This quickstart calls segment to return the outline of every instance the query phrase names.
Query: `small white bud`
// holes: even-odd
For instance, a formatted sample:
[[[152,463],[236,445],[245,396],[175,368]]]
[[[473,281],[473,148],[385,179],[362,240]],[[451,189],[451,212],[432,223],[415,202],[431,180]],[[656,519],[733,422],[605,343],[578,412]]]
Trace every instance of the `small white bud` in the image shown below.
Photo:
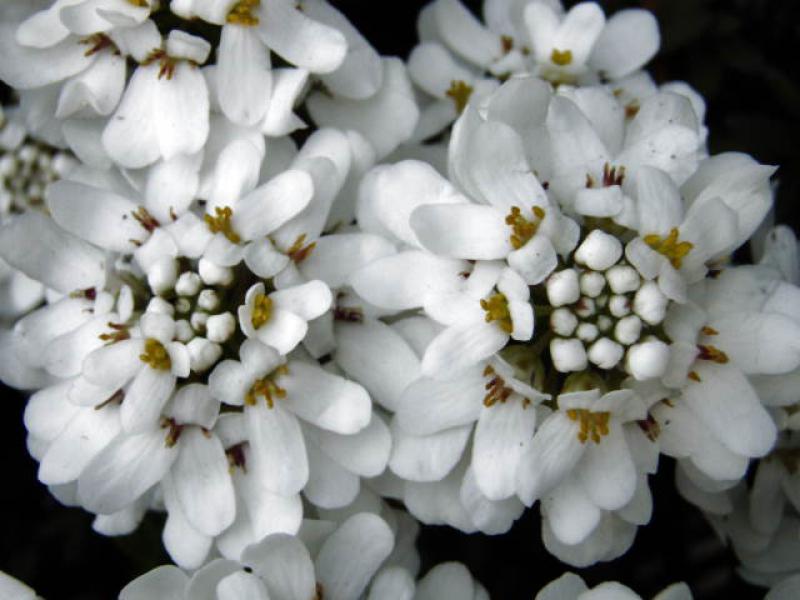
[[[596,314],[596,307],[595,302],[592,298],[582,297],[577,304],[574,309],[575,313],[580,317],[585,319],[590,317]]]
[[[633,309],[645,322],[652,325],[656,325],[662,322],[665,316],[668,300],[666,296],[661,292],[657,284],[652,281],[648,281],[639,289],[634,298]]]
[[[146,312],[152,312],[170,315],[171,317],[174,313],[174,306],[170,303],[162,298],[156,296],[151,299],[148,304],[146,308]]]
[[[591,347],[588,352],[588,357],[591,362],[603,369],[610,369],[616,366],[622,358],[624,354],[624,348],[619,344],[606,337],[604,337],[597,340]]]
[[[179,297],[175,303],[175,309],[177,313],[182,314],[189,313],[192,309],[192,304],[187,298],[183,297]]]
[[[563,308],[558,308],[551,313],[550,322],[552,331],[557,334],[565,337],[570,336],[578,325],[578,319],[569,309]]]
[[[77,166],[76,160],[64,153],[58,153],[54,158],[51,165],[54,172],[60,177],[62,177],[66,175]]]
[[[642,381],[661,377],[665,372],[668,365],[670,353],[669,347],[663,342],[658,340],[653,339],[642,343],[635,344],[628,349],[626,364],[627,371],[637,380]]]
[[[574,257],[576,261],[587,266],[593,270],[604,271],[613,265],[621,258],[623,250],[621,242],[615,237],[600,230],[596,229],[591,231],[575,252]]]
[[[210,289],[205,289],[200,292],[197,301],[199,307],[207,311],[213,311],[218,308],[220,302],[219,297],[215,291]]]
[[[170,257],[163,257],[163,259],[157,260],[150,268],[147,273],[148,284],[153,292],[158,295],[165,293],[172,289],[177,279],[177,261]]]
[[[202,285],[202,281],[199,275],[193,272],[183,272],[178,278],[175,285],[175,290],[178,295],[185,296],[194,296],[199,292]]]
[[[222,354],[222,349],[219,345],[208,340],[202,337],[196,337],[187,344],[187,349],[190,356],[190,367],[192,371],[199,372],[206,371],[218,361]]]
[[[202,257],[198,264],[198,271],[201,278],[206,285],[219,285],[226,286],[233,282],[233,273],[232,269],[225,267],[221,267]]]
[[[583,345],[579,340],[574,338],[567,339],[555,338],[550,343],[550,352],[554,367],[561,372],[581,371],[585,369],[588,363],[586,353]]]
[[[591,323],[582,323],[577,329],[576,335],[580,339],[585,342],[591,342],[595,340],[599,334],[599,331],[596,325]]]
[[[601,273],[594,271],[587,271],[582,274],[580,280],[580,286],[582,294],[595,299],[602,291],[605,286],[606,281]]]
[[[236,327],[236,321],[233,315],[229,312],[225,312],[220,314],[214,315],[208,318],[206,323],[207,337],[210,341],[222,343],[228,340],[235,331]]]
[[[195,337],[195,333],[190,324],[186,319],[180,319],[175,322],[176,328],[176,339],[181,342],[185,343],[189,341]]]
[[[610,313],[615,317],[620,318],[624,317],[630,313],[630,300],[628,297],[621,295],[612,295],[608,305]]]
[[[601,315],[597,317],[596,323],[600,332],[606,332],[610,330],[614,323],[611,318],[605,315]]]
[[[546,287],[549,303],[555,307],[574,303],[580,298],[580,289],[577,272],[573,269],[566,269],[554,273],[550,275],[546,282]]]
[[[207,321],[209,317],[208,313],[197,311],[191,314],[190,321],[191,325],[195,331],[204,331]]]
[[[619,320],[615,327],[614,334],[616,339],[621,343],[627,345],[633,344],[638,340],[641,333],[642,323],[640,319],[637,315],[630,315]]]
[[[617,294],[622,294],[634,291],[638,289],[640,284],[640,278],[637,271],[633,267],[626,265],[615,265],[606,272],[606,278],[612,291]]]

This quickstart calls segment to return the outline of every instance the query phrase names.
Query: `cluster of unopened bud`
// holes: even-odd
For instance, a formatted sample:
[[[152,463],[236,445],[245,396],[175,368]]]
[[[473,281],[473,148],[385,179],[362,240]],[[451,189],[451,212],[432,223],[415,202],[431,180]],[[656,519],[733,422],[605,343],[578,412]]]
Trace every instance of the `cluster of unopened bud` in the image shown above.
[[[665,316],[668,301],[655,282],[642,280],[638,272],[624,260],[622,243],[615,237],[600,230],[592,230],[574,252],[574,266],[555,271],[545,283],[548,302],[553,309],[550,315],[550,330],[554,336],[550,343],[550,353],[554,368],[561,372],[579,372],[587,368],[590,363],[599,369],[608,370],[624,366],[625,370],[638,379],[648,379],[663,373],[668,355],[668,347],[654,335],[652,330],[662,322]]]
[[[26,141],[14,149],[6,151],[0,150],[0,214],[4,217],[10,214],[24,212],[32,208],[42,208],[44,204],[44,195],[46,186],[54,181],[63,177],[76,165],[75,159],[67,153],[43,144]]]

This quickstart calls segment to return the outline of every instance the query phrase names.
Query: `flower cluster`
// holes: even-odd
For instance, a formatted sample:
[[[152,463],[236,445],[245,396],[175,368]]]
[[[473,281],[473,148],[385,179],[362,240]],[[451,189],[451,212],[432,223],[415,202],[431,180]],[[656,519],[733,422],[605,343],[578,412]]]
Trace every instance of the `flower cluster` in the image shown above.
[[[647,482],[663,455],[677,459],[677,486],[732,541],[750,579],[770,585],[798,570],[797,384],[800,371],[800,297],[797,243],[788,228],[770,226],[772,168],[738,152],[708,156],[703,99],[683,82],[658,85],[641,69],[660,47],[657,23],[647,10],[625,10],[608,19],[592,1],[564,10],[558,0],[485,1],[483,23],[456,0],[435,0],[419,14],[420,42],[407,61],[381,57],[344,17],[324,0],[72,0],[47,3],[8,2],[0,10],[0,77],[19,92],[18,105],[0,117],[0,318],[0,378],[31,393],[25,412],[29,451],[39,462],[38,477],[62,503],[94,513],[94,530],[106,535],[130,534],[150,509],[167,512],[162,542],[178,567],[162,567],[130,583],[120,597],[381,599],[489,598],[462,565],[442,564],[417,582],[416,521],[497,535],[508,530],[529,506],[540,503],[543,545],[562,561],[577,567],[614,559],[627,551],[655,502]],[[589,590],[579,577],[567,574],[541,591],[538,598],[639,598],[616,582]],[[757,265],[734,265],[732,256],[752,239]],[[676,585],[656,598],[692,598],[685,585]],[[750,488],[745,482],[752,459],[760,459]]]

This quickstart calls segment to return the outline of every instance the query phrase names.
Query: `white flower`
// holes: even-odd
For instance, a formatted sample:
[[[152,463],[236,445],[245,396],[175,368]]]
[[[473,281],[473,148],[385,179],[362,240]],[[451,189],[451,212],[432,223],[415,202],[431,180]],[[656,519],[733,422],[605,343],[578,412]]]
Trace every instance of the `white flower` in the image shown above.
[[[641,597],[626,586],[616,582],[604,582],[590,589],[579,576],[568,572],[550,583],[540,590],[534,600],[601,600],[605,598],[613,598],[617,600],[641,600]],[[684,583],[674,583],[654,596],[652,600],[692,600],[693,596],[688,586]]]
[[[250,463],[266,487],[273,492],[288,495],[296,493],[303,489],[309,479],[309,464],[304,436],[298,418],[324,430],[342,434],[355,434],[370,424],[371,404],[367,394],[360,386],[300,360],[287,361],[273,349],[254,340],[246,340],[240,350],[241,362],[230,360],[222,361],[208,377],[211,393],[225,404],[244,407],[251,452]]]
[[[3,572],[0,572],[0,595],[5,598],[20,600],[35,600],[38,598],[34,590],[33,590],[20,581]]]
[[[309,522],[308,528],[318,525],[321,534],[317,543],[305,545],[299,537],[283,534],[273,534],[245,549],[239,562],[220,559],[213,561],[190,578],[176,567],[162,566],[138,578],[126,586],[120,593],[121,600],[131,600],[137,597],[154,597],[168,594],[172,597],[189,599],[201,594],[221,600],[231,600],[244,597],[261,600],[276,597],[304,600],[320,596],[334,600],[349,600],[360,597],[381,565],[391,553],[395,543],[395,537],[389,525],[377,515],[368,513],[357,513],[333,529],[328,522]]]

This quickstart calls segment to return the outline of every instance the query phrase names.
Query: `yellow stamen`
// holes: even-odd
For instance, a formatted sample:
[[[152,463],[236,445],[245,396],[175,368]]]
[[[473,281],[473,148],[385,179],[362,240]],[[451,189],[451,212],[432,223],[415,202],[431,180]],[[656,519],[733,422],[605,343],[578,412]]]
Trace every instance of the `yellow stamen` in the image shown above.
[[[501,46],[503,54],[507,54],[513,49],[514,45],[514,41],[512,37],[507,35],[502,35],[500,39],[501,39]]]
[[[257,294],[255,298],[251,319],[251,323],[255,329],[259,328],[267,322],[268,322],[271,317],[273,303],[271,298],[264,294]]]
[[[213,233],[221,233],[232,243],[237,244],[241,242],[240,236],[233,230],[231,221],[232,217],[232,209],[228,206],[215,208],[215,217],[208,214],[204,215],[204,219],[209,229]]]
[[[505,221],[512,229],[512,233],[510,237],[510,243],[514,249],[518,249],[524,246],[537,232],[545,216],[545,210],[538,206],[533,206],[531,210],[534,218],[530,220],[523,216],[519,207],[513,206],[509,214],[506,216]]]
[[[701,382],[702,380],[699,375],[696,371],[690,371],[687,376],[690,380],[697,382]]]
[[[706,360],[721,364],[725,364],[729,362],[729,359],[726,353],[712,345],[697,345],[699,352],[698,358],[702,360]]]
[[[288,367],[285,365],[281,365],[265,377],[256,380],[246,394],[244,400],[245,404],[252,406],[256,405],[259,396],[264,398],[267,405],[270,409],[274,408],[274,399],[286,398],[286,390],[278,385],[275,381],[277,377],[288,373]]]
[[[499,402],[504,404],[515,391],[511,388],[506,386],[504,380],[497,374],[491,365],[487,365],[483,372],[483,377],[490,377],[489,381],[484,385],[487,392],[482,403],[488,408]],[[530,398],[523,398],[522,402],[525,409],[531,404]]]
[[[158,79],[165,77],[169,80],[173,77],[178,60],[178,59],[171,57],[161,48],[150,53],[141,64],[145,66],[158,62],[160,66],[158,74]]]
[[[179,424],[172,418],[164,418],[161,423],[161,428],[164,429],[164,428],[168,429],[167,435],[165,439],[165,445],[169,448],[174,447],[178,441],[184,426]]]
[[[253,14],[253,10],[260,5],[260,0],[240,0],[230,10],[226,18],[228,23],[251,27],[259,24],[259,18]]]
[[[130,334],[128,328],[125,324],[119,323],[108,322],[107,326],[112,329],[113,333],[105,333],[98,335],[99,339],[109,344],[125,340],[130,338]]]
[[[510,334],[513,330],[513,325],[510,314],[508,301],[505,295],[501,293],[496,293],[488,298],[480,300],[480,306],[486,312],[485,321],[490,322],[495,321],[505,333]]]
[[[692,243],[686,241],[680,242],[678,240],[679,233],[677,228],[673,227],[667,236],[662,237],[657,234],[650,234],[643,237],[644,242],[657,252],[668,258],[675,269],[680,269],[682,265],[682,260],[690,252],[693,247]]]
[[[145,207],[141,206],[131,213],[132,215],[146,231],[152,232],[161,225],[158,220],[153,217]]]
[[[130,4],[137,7],[144,8],[150,8],[149,3],[145,0],[127,0],[129,4]]]
[[[316,246],[316,242],[312,242],[304,246],[306,234],[300,234],[294,242],[291,247],[287,250],[286,254],[297,264],[301,263],[309,256]]]
[[[572,63],[573,57],[571,50],[567,49],[562,51],[554,48],[552,51],[550,58],[553,64],[560,66],[566,66]]]
[[[157,340],[153,338],[147,338],[145,342],[145,350],[139,357],[141,361],[147,364],[152,368],[158,370],[171,370],[171,360],[165,347]]]
[[[473,91],[473,87],[461,80],[453,80],[449,88],[445,93],[448,97],[452,99],[455,105],[456,110],[460,114],[465,108]]]
[[[701,333],[704,335],[709,336],[718,335],[719,332],[713,328],[709,326],[703,326],[701,329]]]
[[[590,439],[599,445],[602,437],[608,435],[609,431],[608,425],[610,417],[610,412],[594,412],[584,409],[569,409],[566,414],[571,420],[579,422],[580,426],[578,438],[581,443],[585,443]]]

